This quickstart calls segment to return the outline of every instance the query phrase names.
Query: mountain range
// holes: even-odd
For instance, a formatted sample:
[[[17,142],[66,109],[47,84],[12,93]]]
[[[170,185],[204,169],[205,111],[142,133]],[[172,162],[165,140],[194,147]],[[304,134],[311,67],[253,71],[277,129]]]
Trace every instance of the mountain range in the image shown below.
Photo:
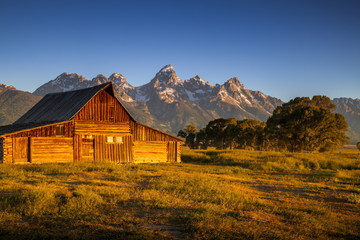
[[[141,86],[135,87],[128,83],[125,77],[117,72],[108,77],[100,74],[88,81],[84,76],[73,73],[64,73],[37,88],[33,93],[23,92],[11,87],[0,83],[0,124],[8,124],[14,121],[30,108],[39,100],[48,93],[69,91],[93,86],[110,81],[113,83],[116,96],[136,119],[143,123],[170,133],[175,134],[189,124],[193,124],[199,129],[205,126],[209,121],[220,117],[225,118],[234,117],[238,119],[251,118],[265,121],[272,113],[275,108],[283,103],[280,99],[266,95],[259,91],[248,90],[236,77],[229,79],[221,85],[213,85],[205,81],[198,75],[184,81],[177,76],[174,67],[170,64],[162,68],[151,81]],[[343,114],[348,122],[350,127],[349,135],[352,141],[360,141],[360,99],[337,98],[333,100],[337,107],[336,111]]]

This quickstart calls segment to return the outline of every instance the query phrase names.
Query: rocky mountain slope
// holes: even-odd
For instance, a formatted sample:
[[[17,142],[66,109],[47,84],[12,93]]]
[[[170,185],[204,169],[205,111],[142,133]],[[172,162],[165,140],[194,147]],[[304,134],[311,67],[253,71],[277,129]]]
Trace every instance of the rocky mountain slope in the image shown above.
[[[144,123],[161,129],[165,131],[175,133],[188,124],[194,124],[199,128],[204,127],[211,119],[222,117],[226,118],[231,117],[235,117],[239,119],[248,118],[253,118],[262,120],[266,120],[277,106],[282,104],[282,100],[268,96],[258,91],[249,90],[236,78],[231,78],[222,85],[212,85],[205,81],[198,75],[190,79],[184,81],[178,77],[172,65],[167,65],[160,70],[149,83],[136,87],[131,86],[126,80],[124,76],[119,73],[114,73],[108,78],[102,75],[99,75],[91,80],[86,80],[82,75],[63,73],[55,79],[39,87],[33,94],[43,96],[48,93],[53,92],[61,92],[73,89],[78,89],[92,86],[112,80],[116,95],[128,109],[135,118]]]
[[[41,98],[30,93],[17,90],[12,86],[7,85],[3,84],[0,84],[0,125],[4,125],[12,123],[20,117],[40,100]]]

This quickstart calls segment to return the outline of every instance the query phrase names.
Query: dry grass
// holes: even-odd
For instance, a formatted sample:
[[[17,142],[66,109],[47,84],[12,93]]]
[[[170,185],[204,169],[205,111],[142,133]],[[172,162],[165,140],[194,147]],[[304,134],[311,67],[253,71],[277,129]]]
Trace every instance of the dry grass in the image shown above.
[[[355,152],[324,154],[306,154],[272,153],[244,151],[192,151],[184,149],[182,164],[155,164],[131,165],[89,164],[0,165],[0,239],[7,239],[307,239],[311,238],[324,239],[360,239],[360,163]]]

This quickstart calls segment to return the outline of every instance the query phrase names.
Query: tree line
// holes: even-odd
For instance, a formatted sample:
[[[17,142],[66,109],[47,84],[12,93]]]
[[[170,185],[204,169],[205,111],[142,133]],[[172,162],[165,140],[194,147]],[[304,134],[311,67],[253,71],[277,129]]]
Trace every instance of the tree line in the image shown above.
[[[307,97],[298,97],[280,106],[275,109],[272,116],[265,122],[252,119],[237,120],[236,118],[231,118],[225,119],[221,118],[210,121],[206,126],[198,131],[194,125],[187,125],[184,129],[178,132],[178,136],[185,139],[185,144],[193,149],[206,149],[209,147],[215,147],[218,149],[228,149],[269,150],[298,152],[329,151],[344,145],[348,140],[346,133],[348,129],[348,125],[343,115],[334,112],[336,107],[327,96],[315,96],[311,99]]]

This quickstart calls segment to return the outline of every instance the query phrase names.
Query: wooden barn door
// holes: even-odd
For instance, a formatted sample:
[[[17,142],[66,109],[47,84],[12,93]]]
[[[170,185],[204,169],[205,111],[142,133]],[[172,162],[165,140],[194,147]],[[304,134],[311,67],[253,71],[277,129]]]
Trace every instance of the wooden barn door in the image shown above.
[[[81,155],[81,161],[91,162],[94,161],[94,139],[92,138],[82,138]]]
[[[168,156],[168,162],[176,162],[177,160],[177,142],[173,142],[172,141],[168,142],[168,150],[167,148]]]
[[[29,139],[26,137],[15,137],[14,140],[13,145],[14,143],[13,156],[13,161],[16,163],[23,163],[30,162],[29,153]]]

